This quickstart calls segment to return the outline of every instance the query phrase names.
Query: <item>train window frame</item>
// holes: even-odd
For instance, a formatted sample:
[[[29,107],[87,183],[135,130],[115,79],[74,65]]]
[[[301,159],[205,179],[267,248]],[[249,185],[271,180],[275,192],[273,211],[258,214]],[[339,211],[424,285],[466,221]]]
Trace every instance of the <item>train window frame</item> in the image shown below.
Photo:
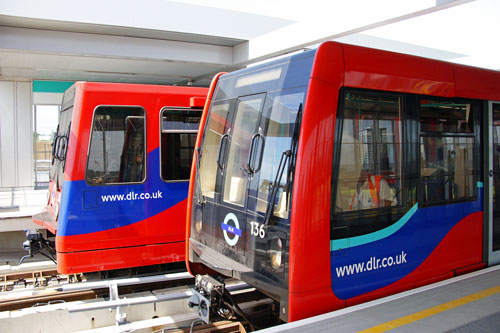
[[[87,158],[85,166],[84,174],[84,178],[87,185],[100,187],[103,186],[114,186],[136,184],[141,184],[145,183],[148,177],[147,166],[147,113],[143,106],[137,105],[98,105],[94,108],[93,112],[89,136],[87,151]],[[90,160],[91,156],[91,152],[92,142],[94,130],[94,124],[97,111],[103,108],[111,108],[128,109],[132,109],[141,110],[143,115],[144,121],[143,127],[144,129],[143,134],[144,138],[143,147],[143,176],[141,181],[133,182],[112,182],[110,183],[106,182],[100,183],[90,182],[88,178],[88,167]]]
[[[166,183],[189,182],[190,176],[185,179],[165,179],[163,173],[163,141],[162,137],[164,133],[167,134],[196,134],[193,147],[193,154],[196,144],[196,137],[199,131],[199,127],[202,115],[203,110],[198,108],[180,107],[164,107],[160,109],[159,116],[159,171],[161,180]],[[194,112],[200,113],[199,114],[200,121],[198,123],[198,128],[195,130],[163,129],[163,117],[164,113],[169,111]],[[190,175],[192,165],[192,156],[189,165],[189,173]]]
[[[215,200],[216,193],[220,193],[222,186],[222,182],[216,179],[222,175],[217,165],[218,151],[220,147],[220,141],[226,132],[228,123],[228,114],[231,109],[235,107],[238,98],[221,99],[219,100],[214,99],[211,104],[205,120],[203,133],[201,138],[200,151],[198,152],[199,164],[197,168],[199,173],[197,176],[200,186],[200,193],[196,195]],[[224,122],[221,133],[212,130],[212,119],[213,115],[221,111],[225,113]],[[210,161],[205,155],[209,153],[208,149],[213,149],[213,154]]]
[[[420,206],[425,207],[444,205],[477,200],[478,194],[477,184],[480,180],[481,171],[480,160],[481,149],[480,146],[481,142],[480,138],[481,132],[480,126],[481,120],[482,105],[480,101],[472,99],[458,98],[448,98],[435,96],[419,95],[416,101],[416,105],[418,116],[418,126],[417,157],[417,162],[419,160],[417,189],[418,193],[418,201]],[[448,198],[433,200],[425,200],[426,187],[424,185],[424,179],[422,167],[422,149],[424,149],[424,138],[432,138],[438,140],[453,138],[454,139],[472,139],[472,160],[471,164],[472,168],[472,178],[471,182],[472,194],[468,196],[462,196],[455,198]],[[458,126],[456,131],[435,131],[423,129],[422,121],[421,103],[423,100],[437,102],[443,104],[450,103],[450,105],[465,104],[469,104],[471,109],[472,116],[465,122],[469,126],[467,130],[461,131]],[[454,171],[453,177],[457,174]],[[454,192],[450,190],[447,192]],[[447,177],[452,178],[452,176]]]
[[[339,92],[337,113],[335,129],[334,150],[332,169],[331,196],[331,206],[330,210],[331,228],[331,239],[337,239],[348,238],[368,234],[385,228],[397,222],[400,218],[408,209],[409,205],[413,200],[408,184],[408,171],[412,168],[408,165],[407,150],[409,150],[404,142],[406,135],[406,117],[407,107],[406,94],[395,92],[362,89],[343,87]],[[353,93],[365,96],[384,97],[390,97],[397,98],[399,102],[399,143],[397,143],[399,148],[399,181],[400,183],[397,203],[390,206],[351,210],[345,211],[337,210],[337,190],[339,185],[340,169],[340,162],[344,121],[344,115],[345,99],[347,93]]]
[[[70,100],[63,104],[66,108],[61,108],[58,112],[58,125],[52,141],[52,159],[51,166],[49,170],[49,178],[55,182],[58,189],[62,186],[66,165],[67,150],[68,148],[71,135],[70,135],[74,110],[74,101]],[[55,152],[60,150],[61,140],[64,140],[64,153],[57,158]],[[73,96],[74,94],[74,88],[73,90]]]

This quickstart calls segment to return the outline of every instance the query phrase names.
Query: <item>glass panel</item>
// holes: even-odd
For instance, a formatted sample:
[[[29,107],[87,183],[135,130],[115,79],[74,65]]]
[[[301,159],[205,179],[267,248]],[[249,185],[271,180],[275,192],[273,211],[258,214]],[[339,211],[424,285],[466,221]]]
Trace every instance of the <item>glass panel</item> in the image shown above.
[[[49,183],[51,165],[53,160],[52,151],[52,145],[57,135],[58,118],[60,110],[59,105],[35,105],[34,108],[34,160],[34,176],[35,188],[38,189],[47,188]]]
[[[201,115],[201,111],[191,110],[168,110],[163,110],[162,121],[162,132],[171,131],[169,132],[178,131],[186,132],[189,131],[198,131]]]
[[[139,182],[143,181],[145,177],[145,149],[144,118],[144,110],[140,108],[106,107],[100,107],[95,112],[91,138],[90,148],[86,174],[86,181],[92,185],[105,184]]]
[[[347,93],[344,102],[342,136],[336,204],[335,211],[342,212],[398,205],[401,201],[401,139],[400,100],[397,96],[381,96],[366,94]]]
[[[493,107],[493,169],[494,173],[493,178],[493,238],[492,250],[496,251],[500,250],[500,179],[500,104],[494,104]]]
[[[240,206],[244,206],[247,188],[247,164],[252,137],[255,132],[259,116],[263,101],[262,95],[261,97],[243,100],[240,101],[236,111],[232,135],[230,141],[229,154],[227,162],[227,166],[224,177],[224,201]]]
[[[202,193],[204,197],[214,198],[216,180],[217,176],[217,159],[220,141],[222,136],[227,130],[229,123],[226,121],[229,114],[230,101],[211,106],[210,116],[204,136],[204,139],[200,156],[200,167],[199,174]]]
[[[472,114],[471,104],[462,104],[450,102],[427,100],[420,100],[420,108],[421,130],[423,132],[434,132],[457,133],[472,133],[473,128],[472,123],[473,119]]]
[[[423,202],[429,202],[449,200],[472,197],[475,193],[474,181],[473,158],[474,137],[421,137],[420,142],[421,169],[421,193]]]
[[[265,138],[265,142],[259,181],[258,194],[257,211],[265,213],[267,208],[271,188],[275,179],[283,152],[291,149],[291,142],[295,123],[300,104],[304,101],[304,92],[274,97],[271,107],[265,113],[261,122],[261,126],[265,128],[264,134]],[[290,189],[286,189],[286,176],[288,172],[288,164],[284,168],[283,175],[279,181],[279,189],[276,197],[273,214],[278,217],[288,219]]]
[[[167,181],[184,180],[189,181],[193,154],[197,135],[196,133],[162,133],[162,160],[161,171],[162,179]]]
[[[201,116],[201,111],[181,110],[164,110],[162,114],[161,152],[161,175],[162,179],[168,181],[189,180],[192,160],[197,133]]]
[[[57,126],[57,130],[54,136],[52,144],[52,150],[59,158],[52,157],[52,165],[50,171],[50,179],[55,181],[58,187],[61,186],[64,178],[65,160],[65,152],[68,145],[70,136],[69,137],[73,110],[73,106],[71,106],[67,109],[61,109],[59,116],[59,123]]]

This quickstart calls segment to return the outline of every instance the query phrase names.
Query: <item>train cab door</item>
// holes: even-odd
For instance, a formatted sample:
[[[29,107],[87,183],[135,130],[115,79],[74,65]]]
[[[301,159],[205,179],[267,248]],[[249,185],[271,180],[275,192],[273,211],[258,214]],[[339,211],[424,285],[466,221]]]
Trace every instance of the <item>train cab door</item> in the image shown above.
[[[489,148],[489,166],[488,170],[489,184],[489,195],[487,199],[488,205],[488,243],[488,262],[490,265],[500,263],[500,102],[491,102],[489,108],[488,122],[489,134]]]
[[[212,218],[216,221],[215,228],[215,235],[218,251],[226,256],[238,261],[245,252],[246,236],[247,193],[252,173],[249,169],[251,150],[255,145],[255,134],[258,130],[258,126],[266,94],[259,94],[239,98],[230,103],[225,122],[224,133],[220,139],[216,161],[218,170],[216,179]]]

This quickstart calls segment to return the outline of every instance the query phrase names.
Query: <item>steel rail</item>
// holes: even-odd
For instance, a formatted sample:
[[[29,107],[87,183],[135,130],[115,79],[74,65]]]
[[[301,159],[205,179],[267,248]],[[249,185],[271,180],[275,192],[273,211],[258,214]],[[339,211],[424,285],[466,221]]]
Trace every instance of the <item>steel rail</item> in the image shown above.
[[[108,288],[115,285],[119,287],[120,286],[143,284],[155,283],[160,282],[166,282],[194,278],[191,274],[187,272],[182,272],[180,273],[176,273],[156,275],[152,276],[138,277],[119,279],[107,280],[99,281],[85,282],[74,284],[67,284],[56,288],[56,291],[72,291],[94,289],[99,289]]]
[[[106,309],[111,309],[125,306],[129,306],[152,303],[170,301],[188,298],[192,296],[192,292],[189,290],[185,290],[187,291],[170,293],[162,295],[157,295],[145,296],[134,298],[127,298],[81,304],[68,304],[67,310],[71,313],[76,312]],[[246,283],[238,283],[237,284],[226,286],[227,291],[238,291],[250,288]]]

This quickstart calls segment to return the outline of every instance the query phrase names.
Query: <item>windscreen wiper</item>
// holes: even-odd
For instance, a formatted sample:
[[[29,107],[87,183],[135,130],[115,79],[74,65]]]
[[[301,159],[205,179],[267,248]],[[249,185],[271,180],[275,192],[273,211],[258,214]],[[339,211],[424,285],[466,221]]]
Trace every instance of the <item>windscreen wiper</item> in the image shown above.
[[[292,156],[289,160],[289,165],[288,165],[286,185],[285,189],[288,193],[292,193],[292,181],[296,163],[297,157],[297,150],[302,118],[302,113],[303,105],[304,104],[300,103],[297,114],[294,126],[291,145],[291,152]],[[289,207],[289,195],[286,198],[286,207]]]
[[[288,166],[286,183],[284,189],[283,193],[291,192],[291,180],[293,176],[293,171],[295,167],[297,150],[300,129],[302,117],[302,103],[301,103],[298,110],[294,127],[291,144],[291,148],[283,152],[280,161],[276,176],[272,185],[271,190],[271,195],[267,206],[266,213],[264,219],[264,225],[268,225],[270,220],[271,214],[274,209],[274,205],[279,187],[280,182],[284,172],[285,166]],[[286,195],[286,203],[288,208],[288,200],[290,199]]]
[[[197,193],[198,191],[197,198],[197,202],[200,206],[201,205],[205,204],[205,198],[203,194],[202,195],[201,179],[199,174],[200,172],[200,161],[201,155],[200,148],[198,147],[196,148],[195,149],[195,181],[197,185]]]
[[[279,165],[271,190],[271,195],[269,199],[263,224],[268,225],[272,211],[274,210],[274,204],[279,187],[280,181],[284,172],[285,167],[287,163],[291,156],[291,150],[285,150],[282,154]]]
[[[66,146],[64,150],[63,157],[63,172],[65,171],[66,159],[67,154],[67,150],[69,146],[69,142],[71,126],[71,121],[70,121],[66,135],[65,134],[66,140]]]
[[[55,153],[57,144],[59,137],[59,127],[60,125],[58,124],[52,144],[52,165],[54,164],[55,160]]]

